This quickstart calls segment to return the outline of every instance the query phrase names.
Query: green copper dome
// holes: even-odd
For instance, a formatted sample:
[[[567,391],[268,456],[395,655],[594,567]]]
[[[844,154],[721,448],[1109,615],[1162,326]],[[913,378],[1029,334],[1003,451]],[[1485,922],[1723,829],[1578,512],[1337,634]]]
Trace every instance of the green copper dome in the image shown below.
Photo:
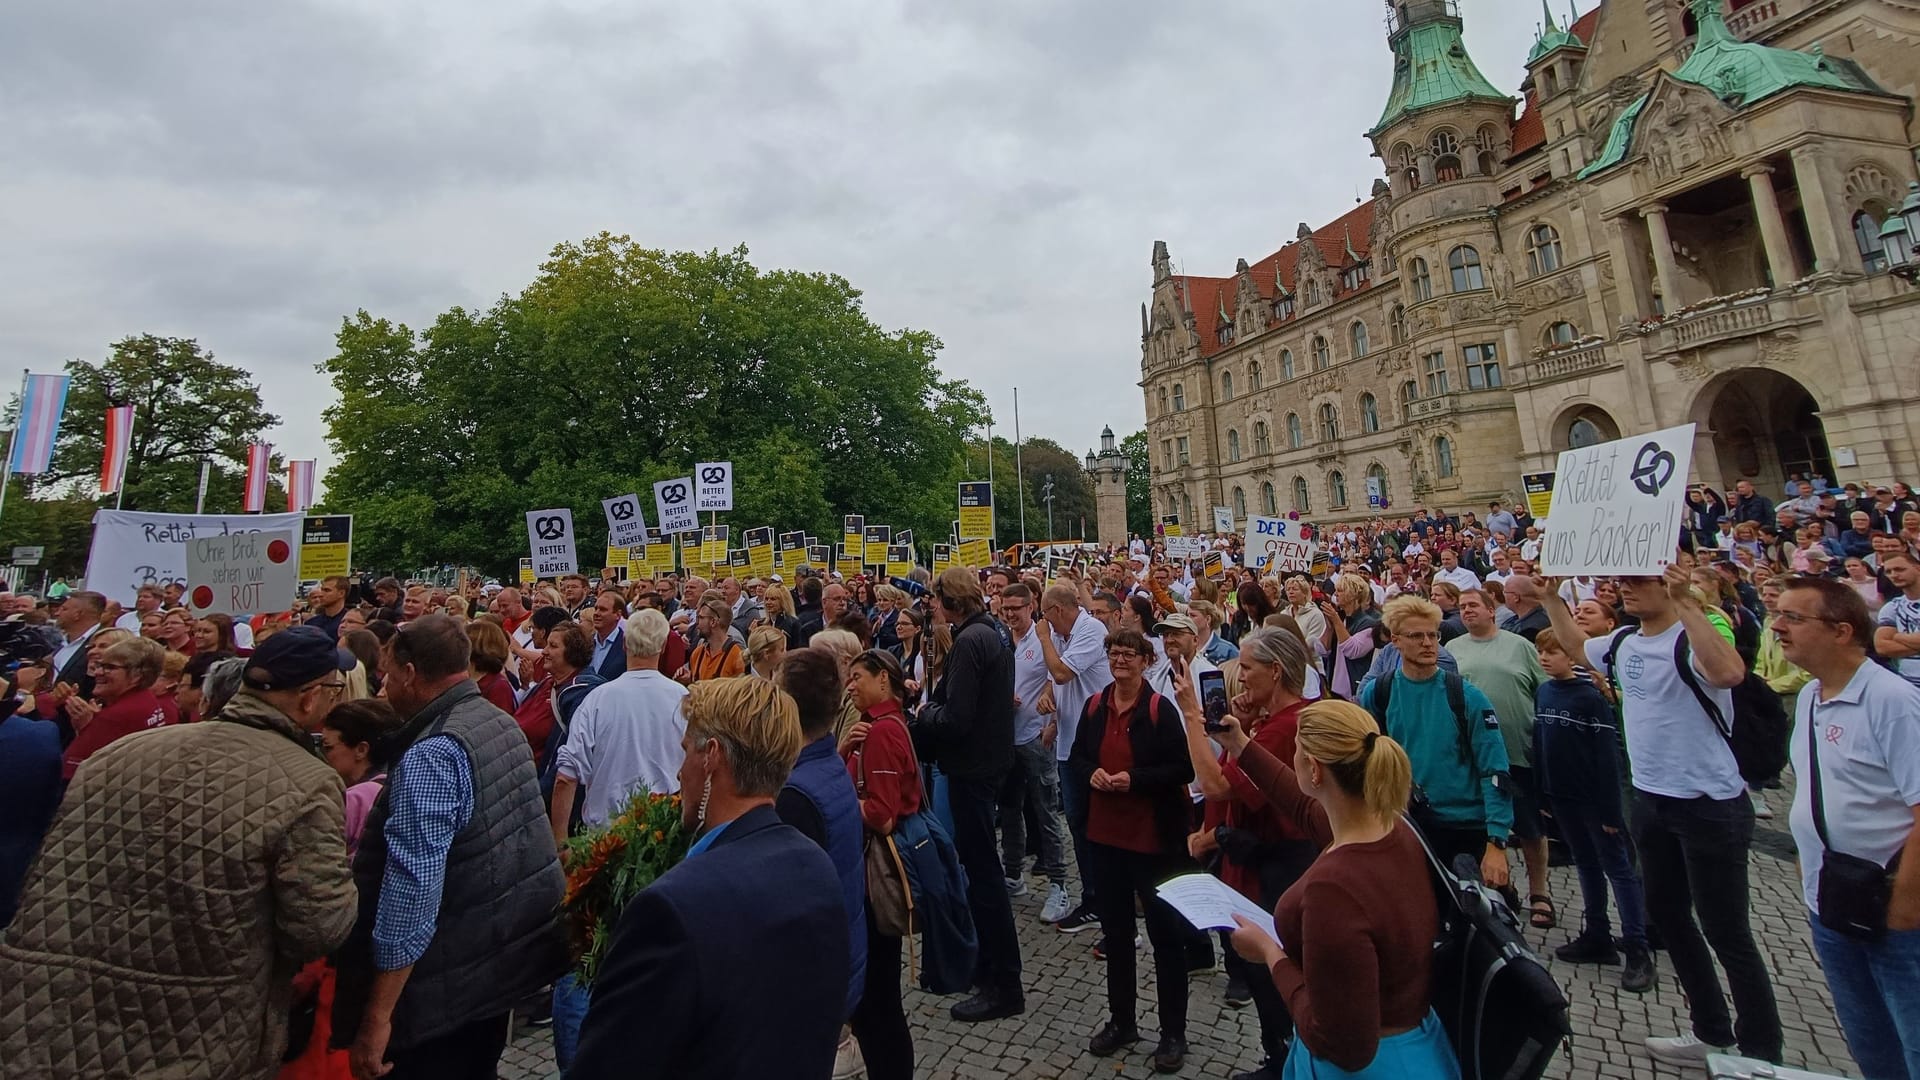
[[[1698,29],[1695,51],[1672,77],[1707,88],[1724,103],[1739,109],[1790,89],[1806,87],[1878,94],[1885,93],[1860,69],[1849,61],[1836,61],[1818,52],[1807,53],[1738,41],[1727,27],[1719,0],[1691,0]],[[1632,140],[1634,125],[1647,99],[1644,95],[1617,119],[1600,156],[1578,175],[1581,180],[1619,164],[1624,159]]]
[[[1511,96],[1501,93],[1483,76],[1465,50],[1457,17],[1434,17],[1401,29],[1394,37],[1395,68],[1391,94],[1382,115],[1370,133],[1375,135],[1411,114],[1437,106],[1468,100],[1511,103]]]
[[[1550,10],[1546,5],[1546,0],[1542,0],[1543,13],[1545,20],[1540,34],[1526,61],[1529,66],[1556,50],[1565,47],[1585,49],[1584,42],[1569,29],[1561,29],[1556,23]]]

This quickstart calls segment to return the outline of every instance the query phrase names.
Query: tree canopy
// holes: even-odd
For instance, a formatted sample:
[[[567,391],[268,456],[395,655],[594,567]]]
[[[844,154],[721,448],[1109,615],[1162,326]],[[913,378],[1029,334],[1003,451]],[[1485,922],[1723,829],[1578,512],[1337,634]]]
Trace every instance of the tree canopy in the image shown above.
[[[1129,458],[1129,469],[1126,477],[1128,530],[1131,534],[1150,537],[1154,535],[1155,525],[1151,494],[1152,474],[1150,449],[1145,429],[1126,436],[1117,446]]]
[[[555,248],[531,284],[482,312],[455,307],[420,332],[364,311],[343,320],[333,356],[321,364],[341,397],[324,415],[337,463],[327,476],[325,508],[355,513],[356,561],[364,566],[401,567],[464,562],[505,573],[527,548],[522,515],[532,508],[571,507],[584,565],[596,565],[606,537],[600,499],[637,491],[652,523],[651,483],[687,474],[697,460],[733,461],[736,509],[720,518],[738,530],[765,525],[835,536],[843,512],[909,529],[926,541],[945,537],[955,510],[955,482],[966,477],[965,438],[987,415],[984,399],[964,382],[944,379],[933,365],[941,342],[922,330],[883,331],[863,311],[860,292],[838,275],[756,269],[744,249],[698,253],[647,250],[626,237],[603,234]]]

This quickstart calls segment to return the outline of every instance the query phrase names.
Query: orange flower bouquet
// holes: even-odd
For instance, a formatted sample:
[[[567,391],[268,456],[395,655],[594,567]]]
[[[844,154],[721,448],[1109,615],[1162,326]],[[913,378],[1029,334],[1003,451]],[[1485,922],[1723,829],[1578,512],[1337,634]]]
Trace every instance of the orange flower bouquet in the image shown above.
[[[563,859],[568,881],[561,909],[578,980],[590,986],[606,953],[620,915],[635,896],[684,858],[689,842],[682,825],[681,796],[651,794],[643,790],[635,793],[623,811],[603,827],[584,830],[568,840]]]

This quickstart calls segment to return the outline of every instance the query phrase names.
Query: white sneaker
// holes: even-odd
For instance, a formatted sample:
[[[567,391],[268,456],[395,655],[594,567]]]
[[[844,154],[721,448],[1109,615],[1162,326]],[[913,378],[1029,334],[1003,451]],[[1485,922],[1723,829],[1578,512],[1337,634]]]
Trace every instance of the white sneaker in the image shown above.
[[[1004,881],[1010,898],[1025,897],[1028,893],[1028,886],[1024,879],[1016,878],[1005,878]]]
[[[1658,1061],[1679,1067],[1704,1066],[1711,1053],[1728,1053],[1733,1048],[1725,1046],[1714,1046],[1701,1041],[1693,1033],[1689,1032],[1675,1037],[1650,1037],[1643,1041],[1650,1056]]]
[[[1072,909],[1065,889],[1060,884],[1052,884],[1049,888],[1040,917],[1042,922],[1050,924],[1058,923],[1068,915]]]
[[[865,1071],[864,1060],[857,1041],[849,1034],[840,1042],[836,1055],[833,1073],[833,1080],[847,1080],[864,1075]]]
[[[1775,812],[1764,800],[1759,792],[1750,790],[1751,802],[1756,819],[1769,821],[1775,819]]]

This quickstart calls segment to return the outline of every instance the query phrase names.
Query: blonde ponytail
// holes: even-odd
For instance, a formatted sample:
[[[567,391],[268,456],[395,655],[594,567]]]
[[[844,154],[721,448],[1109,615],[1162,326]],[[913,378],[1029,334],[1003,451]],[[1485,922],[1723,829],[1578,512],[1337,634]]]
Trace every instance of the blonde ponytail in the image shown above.
[[[1326,767],[1338,786],[1350,796],[1361,799],[1369,812],[1383,822],[1391,820],[1406,808],[1411,792],[1412,779],[1410,760],[1401,745],[1380,731],[1371,713],[1354,703],[1338,701],[1321,701],[1307,707],[1300,715],[1296,742],[1308,757]]]

